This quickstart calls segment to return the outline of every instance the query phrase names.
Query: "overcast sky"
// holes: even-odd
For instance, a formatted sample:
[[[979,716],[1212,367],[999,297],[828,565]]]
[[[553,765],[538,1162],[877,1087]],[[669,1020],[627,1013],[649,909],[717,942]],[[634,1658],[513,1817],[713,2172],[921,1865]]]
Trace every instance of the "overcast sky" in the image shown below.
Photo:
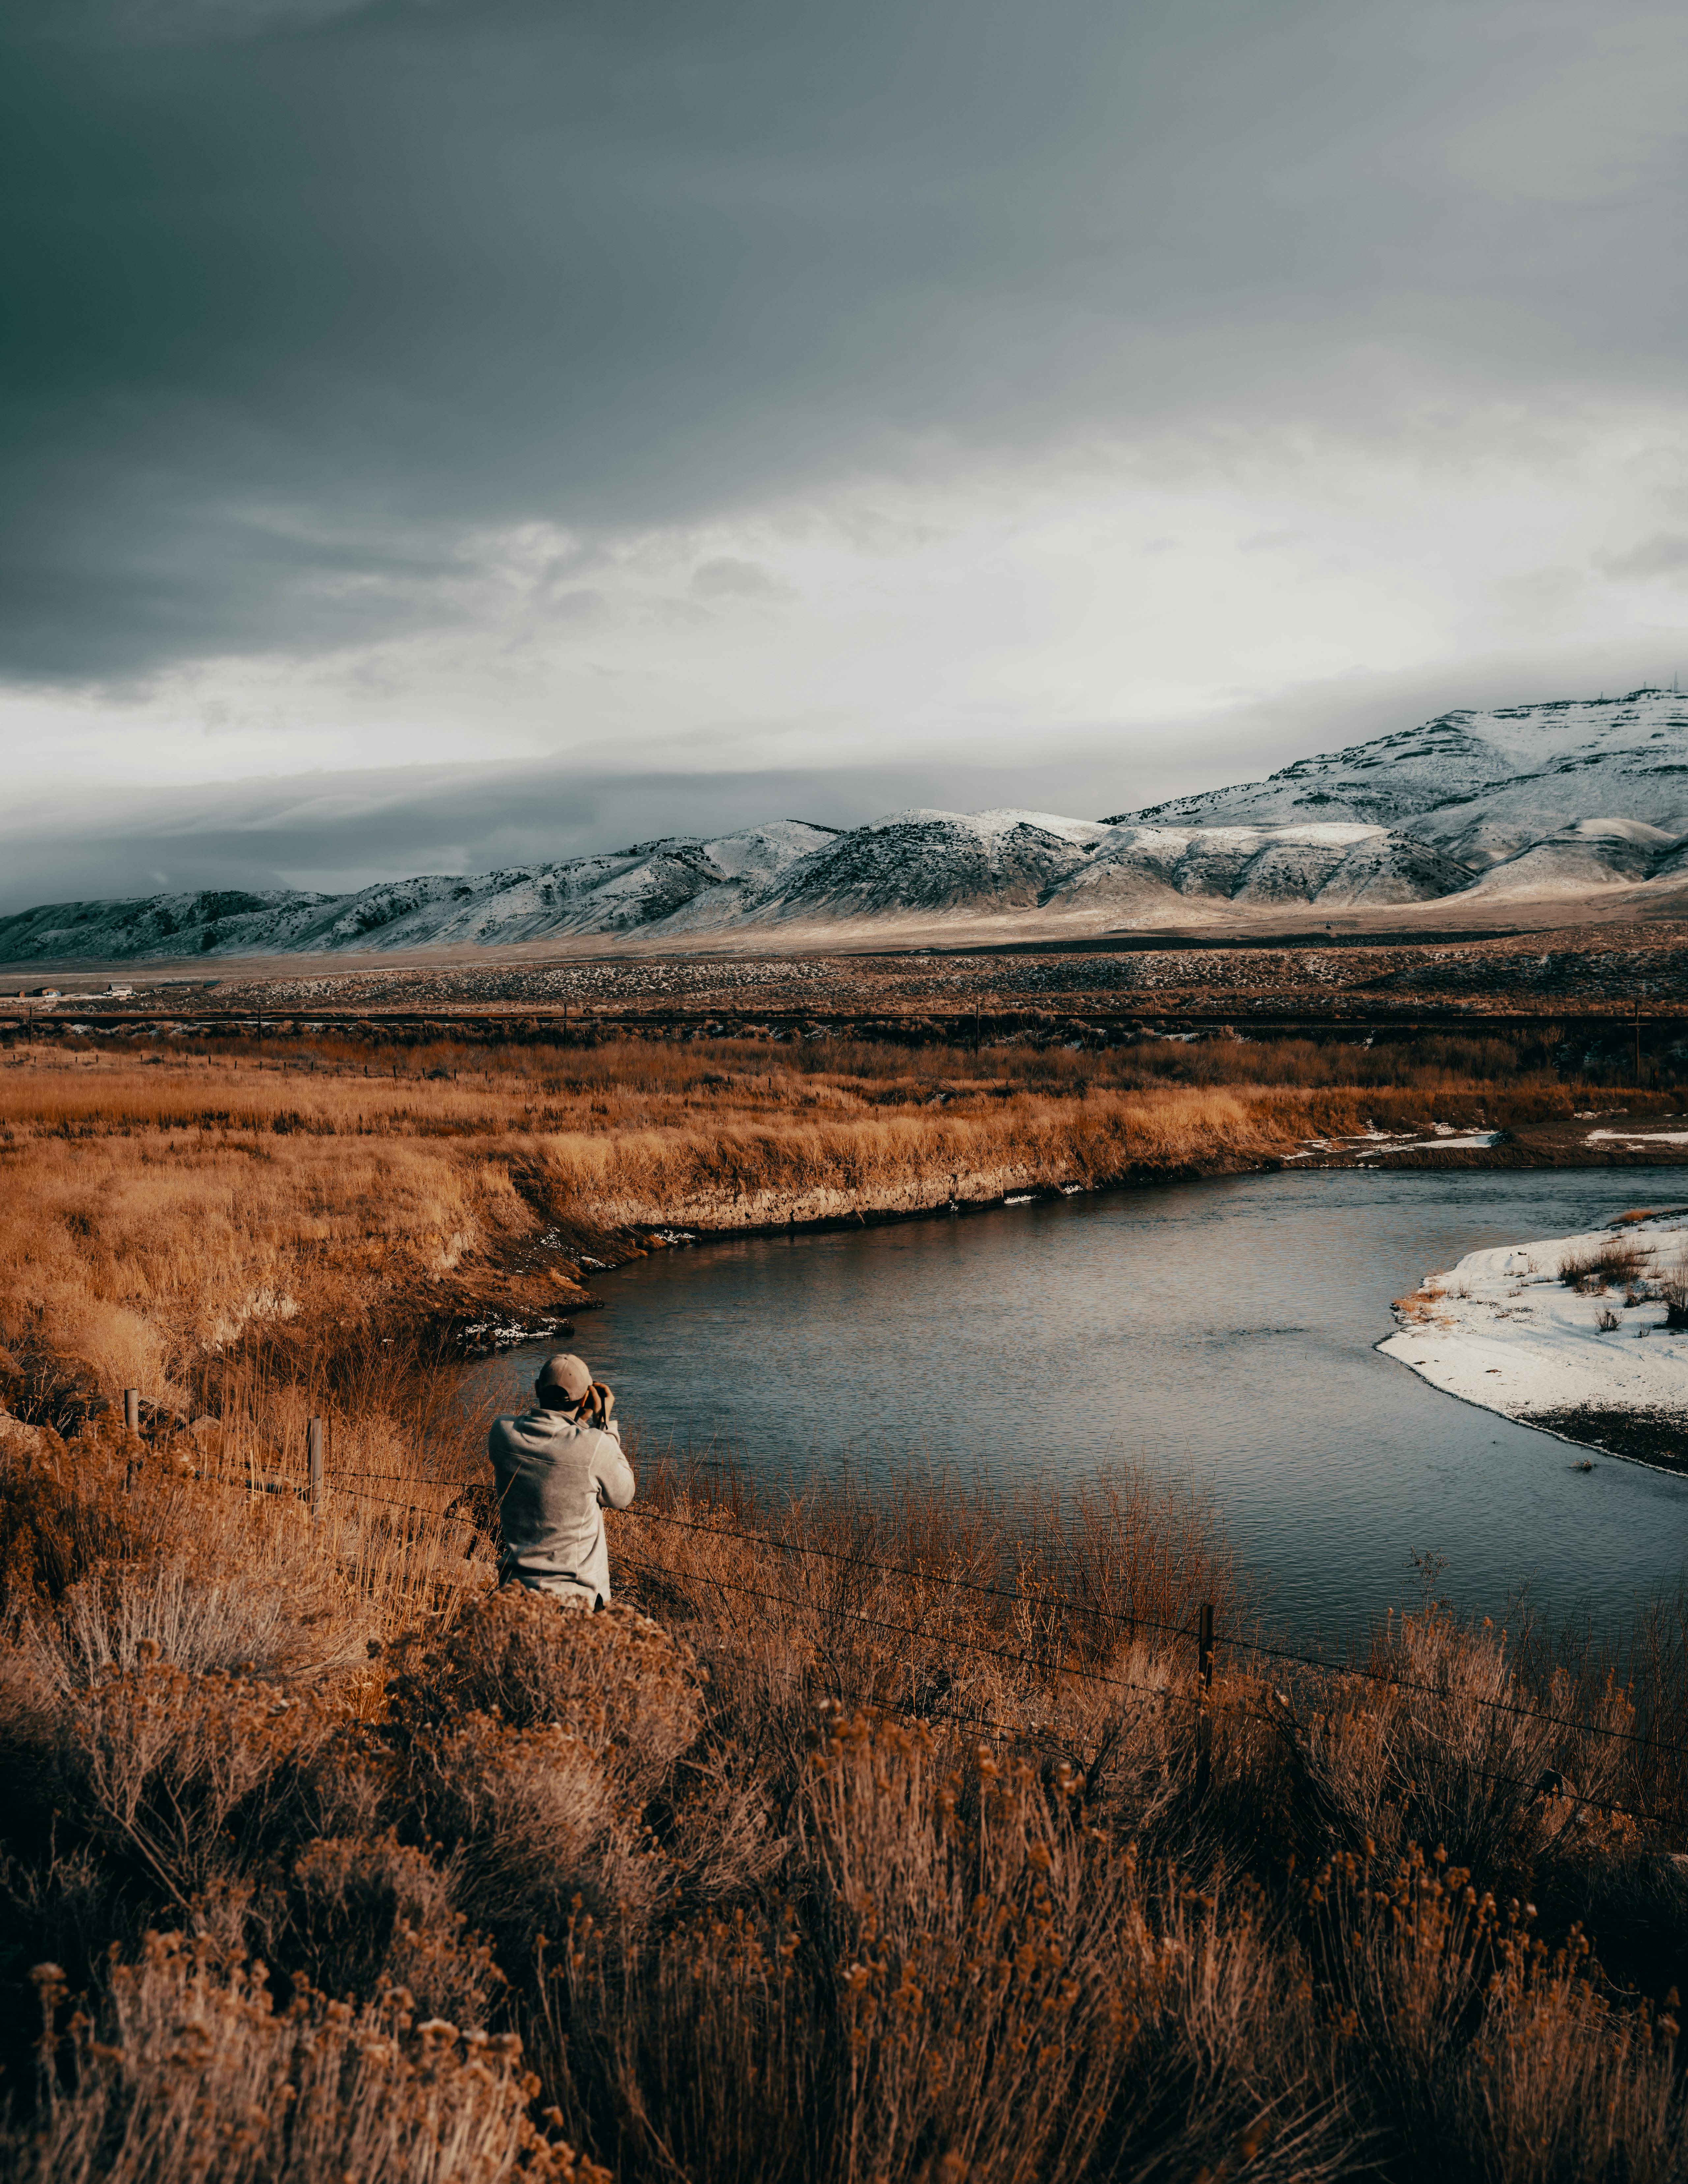
[[[0,903],[237,878],[316,886],[579,849],[623,834],[794,815],[844,823],[908,801],[1115,811],[1461,706],[1619,688],[1688,671],[1688,423],[1682,263],[1688,13],[1618,0],[20,0],[0,16],[4,373],[0,373]]]

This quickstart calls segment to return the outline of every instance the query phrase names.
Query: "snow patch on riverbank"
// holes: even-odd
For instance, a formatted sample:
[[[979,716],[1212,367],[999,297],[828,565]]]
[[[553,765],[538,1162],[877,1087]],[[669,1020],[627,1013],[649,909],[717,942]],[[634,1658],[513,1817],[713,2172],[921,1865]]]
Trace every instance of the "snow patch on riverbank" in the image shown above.
[[[1688,1261],[1688,1210],[1624,1221],[1591,1232],[1470,1253],[1449,1272],[1428,1276],[1418,1291],[1395,1306],[1400,1328],[1377,1347],[1446,1392],[1520,1421],[1580,1410],[1665,1412],[1688,1420],[1688,1332],[1668,1332],[1658,1281]],[[1620,1253],[1628,1245],[1636,1256],[1633,1273],[1615,1260],[1574,1288],[1560,1280],[1560,1268]]]
[[[1461,1130],[1451,1125],[1433,1123],[1429,1136],[1417,1129],[1392,1133],[1369,1127],[1365,1131],[1331,1139],[1312,1138],[1302,1140],[1303,1150],[1283,1156],[1287,1162],[1334,1154],[1351,1155],[1360,1163],[1384,1156],[1410,1152],[1486,1150],[1499,1142],[1502,1133],[1497,1130]]]

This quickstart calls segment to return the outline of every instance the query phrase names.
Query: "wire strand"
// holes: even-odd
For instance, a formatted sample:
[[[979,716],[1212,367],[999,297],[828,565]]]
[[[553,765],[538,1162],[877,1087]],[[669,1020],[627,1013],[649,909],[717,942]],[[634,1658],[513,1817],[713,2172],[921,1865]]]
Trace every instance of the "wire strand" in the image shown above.
[[[935,1583],[1017,1604],[1048,1606],[1082,1615],[1092,1615],[1133,1628],[1150,1629],[1180,1636],[1191,1635],[1188,1624],[1173,1624],[1154,1618],[1056,1597],[1054,1601],[1033,1602],[1026,1594],[959,1576],[935,1577],[932,1573],[901,1565],[877,1563],[840,1551],[775,1539],[770,1536],[694,1523],[666,1512],[647,1507],[632,1513],[638,1518],[669,1524],[716,1538],[740,1540],[787,1553],[821,1557],[853,1568],[929,1583]]]
[[[1044,1607],[1185,1638],[1190,1628],[1060,1598],[1033,1601],[1022,1593],[960,1577],[934,1578],[931,1573],[733,1528],[709,1525],[647,1507],[635,1513],[635,1520],[663,1523],[703,1536],[844,1564],[850,1569],[950,1586],[1014,1604]],[[1257,1640],[1215,1637],[1228,1651],[1290,1663],[1324,1677],[1352,1680],[1445,1701],[1457,1696],[1491,1711],[1621,1743],[1662,1758],[1680,1759],[1688,1746],[1498,1699],[1379,1673],[1373,1669],[1340,1665]],[[684,1573],[640,1562],[623,1551],[622,1560],[646,1574],[678,1584],[710,1584],[805,1613],[828,1614],[894,1635],[958,1646],[968,1651],[1034,1669],[1037,1656],[965,1638],[952,1632],[931,1632],[839,1607],[799,1601],[713,1574]],[[448,1511],[343,1486],[342,1480],[391,1477],[395,1483],[428,1484],[397,1475],[343,1474],[324,1489],[403,1512],[439,1520]],[[1074,1664],[1061,1664],[1055,1673],[1162,1700],[1200,1702],[1204,1695],[1145,1685]],[[274,1479],[267,1483],[197,1474],[198,1480],[259,1496],[308,1499],[309,1487]],[[1632,1807],[1603,1807],[1590,1798],[1582,1801],[1599,1810],[1633,1812]],[[482,1483],[471,1481],[458,1487],[457,1498]]]
[[[648,1575],[682,1584],[715,1585],[805,1613],[833,1617],[901,1636],[930,1640],[1028,1667],[1039,1665],[1034,1656],[991,1646],[947,1631],[933,1633],[839,1607],[821,1606],[711,1574],[682,1574],[623,1556],[629,1566]],[[1061,1665],[1056,1669],[1056,1675],[1070,1674],[1112,1688],[1141,1693],[1156,1700],[1200,1703],[1201,1695],[1139,1684],[1078,1666]]]

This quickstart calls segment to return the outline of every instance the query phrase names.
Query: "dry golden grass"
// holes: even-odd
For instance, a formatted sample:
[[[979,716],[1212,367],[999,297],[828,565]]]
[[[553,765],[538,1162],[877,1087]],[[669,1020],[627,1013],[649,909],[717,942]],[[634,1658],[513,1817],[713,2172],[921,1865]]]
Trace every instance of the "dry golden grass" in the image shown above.
[[[910,1212],[1022,1191],[1239,1169],[1290,1151],[1302,1138],[1355,1129],[1423,1106],[1418,1093],[1291,1084],[1156,1082],[1138,1054],[915,1052],[840,1045],[788,1052],[746,1042],[476,1050],[447,1044],[397,1055],[304,1039],[244,1054],[12,1046],[0,1071],[0,1340],[21,1356],[78,1361],[91,1384],[139,1387],[149,1400],[191,1408],[204,1366],[259,1330],[352,1342],[484,1312],[504,1298],[530,1312],[582,1301],[574,1252],[617,1256],[664,1224],[714,1229],[800,1223],[859,1212]],[[1277,1050],[1219,1042],[1227,1055],[1266,1067]]]
[[[547,1231],[561,1245],[526,1285],[525,1301],[564,1306],[579,1295],[567,1251],[675,1222],[698,1228],[766,1225],[866,1207],[910,1211],[1023,1188],[1258,1162],[1306,1127],[1304,1099],[1184,1089],[1065,1097],[992,1085],[959,1089],[944,1109],[882,1107],[861,1088],[798,1072],[726,1072],[707,1056],[679,1063],[637,1047],[620,1055],[594,1052],[578,1082],[509,1067],[468,1078],[395,1077],[227,1057],[31,1056],[18,1049],[0,1072],[0,1340],[82,1362],[103,1387],[139,1386],[150,1400],[188,1405],[196,1364],[255,1326],[364,1329],[448,1306]]]
[[[618,1603],[594,1618],[494,1589],[478,1422],[416,1326],[554,1235],[533,1282],[596,1239],[883,1205],[1256,1161],[1299,1136],[1394,1117],[1375,1093],[1302,1086],[1130,1085],[1077,1057],[933,1061],[634,1047],[469,1064],[444,1048],[397,1078],[326,1049],[314,1070],[238,1056],[17,1060],[0,1070],[0,1307],[17,1403],[80,1424],[96,1381],[211,1415],[131,1436],[107,1412],[74,1435],[0,1419],[0,2164],[20,2178],[264,2180],[604,2177],[731,2184],[1078,2184],[1167,2176],[1666,2181],[1688,2164],[1688,2127],[1665,1997],[1688,1971],[1685,1622],[1657,1612],[1632,1635],[1622,1676],[1598,1647],[1462,1626],[1429,1598],[1341,1679],[1254,1650],[1250,1592],[1207,1505],[1120,1475],[1060,1509],[956,1490],[900,1504],[833,1489],[763,1508],[736,1482],[647,1468],[635,1506],[610,1520]],[[307,1417],[328,1419],[327,1496],[314,1514],[297,1492]],[[1215,1602],[1222,1647],[1211,1691],[1199,1683],[1191,1618]]]

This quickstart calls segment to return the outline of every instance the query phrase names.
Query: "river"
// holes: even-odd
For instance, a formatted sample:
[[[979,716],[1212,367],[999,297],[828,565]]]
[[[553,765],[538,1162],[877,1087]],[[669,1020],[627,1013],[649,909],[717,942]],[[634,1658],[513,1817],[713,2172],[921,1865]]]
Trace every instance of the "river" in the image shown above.
[[[1277,1173],[1029,1204],[850,1232],[714,1240],[636,1262],[595,1281],[606,1308],[581,1320],[574,1343],[618,1393],[619,1410],[642,1451],[724,1449],[765,1482],[847,1466],[868,1480],[948,1471],[1021,1483],[1073,1481],[1118,1460],[1212,1490],[1276,1622],[1302,1635],[1351,1636],[1390,1605],[1417,1599],[1412,1550],[1446,1557],[1443,1588],[1463,1607],[1501,1616],[1521,1585],[1547,1611],[1609,1613],[1680,1578],[1688,1540],[1688,1482],[1602,1455],[1579,1473],[1580,1450],[1440,1394],[1372,1347],[1392,1326],[1390,1301],[1474,1248],[1585,1230],[1633,1204],[1688,1204],[1688,1168]],[[476,1369],[476,1392],[522,1406],[542,1348],[521,1350]]]

